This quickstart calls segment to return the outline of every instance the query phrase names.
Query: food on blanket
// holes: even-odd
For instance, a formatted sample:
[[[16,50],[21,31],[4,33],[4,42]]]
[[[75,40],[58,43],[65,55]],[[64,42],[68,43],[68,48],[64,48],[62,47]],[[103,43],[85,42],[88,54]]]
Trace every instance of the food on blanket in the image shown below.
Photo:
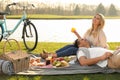
[[[37,64],[37,62],[35,61],[32,63],[30,63],[30,66],[36,66]]]
[[[69,63],[67,61],[63,60],[61,61],[55,60],[52,64],[53,66],[60,67],[64,67],[69,66]]]
[[[60,58],[52,58],[51,60],[51,64],[53,64],[57,61],[61,61],[65,59],[62,57],[58,57]]]
[[[46,65],[45,62],[41,62],[36,64],[38,65],[36,66],[45,66]]]
[[[31,58],[29,62],[31,65],[34,61],[34,58]]]
[[[35,61],[38,63],[40,63],[40,58],[38,57],[39,58],[35,58]]]
[[[51,65],[47,65],[43,66],[39,66],[39,68],[53,68],[53,66]]]
[[[52,61],[52,65],[58,67],[64,67],[69,66],[69,63],[68,63],[71,59],[71,58],[66,56],[66,57],[53,58]]]
[[[65,59],[62,57],[58,57],[60,58],[54,58],[54,60],[61,61]]]
[[[46,65],[45,62],[36,63],[38,62],[36,62],[32,62],[34,63],[30,64],[30,68],[32,66],[45,66]]]
[[[61,62],[60,61],[56,61],[58,62],[54,65],[57,67],[60,67],[61,66]]]
[[[35,57],[37,58],[30,58],[30,63],[36,62],[39,63],[41,58],[39,57]]]
[[[65,57],[53,58],[52,61],[56,60],[59,61],[65,60],[65,61],[69,62],[71,58],[66,56]]]
[[[66,56],[65,58],[64,56],[64,60],[68,62],[72,59],[71,58]]]
[[[74,32],[76,30],[73,26],[71,29],[71,32]]]
[[[69,66],[69,63],[63,60],[62,62],[61,60],[61,65],[62,67]]]
[[[39,65],[37,64],[41,62],[40,60],[41,58],[40,57],[36,57],[36,58],[31,57],[29,63],[30,66],[35,66]]]

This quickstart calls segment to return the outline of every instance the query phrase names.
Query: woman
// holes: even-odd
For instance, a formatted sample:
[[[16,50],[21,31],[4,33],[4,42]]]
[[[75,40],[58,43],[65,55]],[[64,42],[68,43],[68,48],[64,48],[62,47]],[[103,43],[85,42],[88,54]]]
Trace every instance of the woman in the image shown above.
[[[92,22],[92,27],[89,29],[88,29],[86,33],[85,33],[83,38],[89,41],[92,48],[93,47],[99,47],[108,48],[106,37],[103,31],[105,20],[104,21],[104,16],[101,14],[96,14],[93,19]],[[57,54],[57,57],[61,57],[73,55],[76,55],[78,48],[76,45],[72,44],[73,45],[69,45],[65,46],[62,48],[54,52]],[[76,30],[71,31],[79,38],[77,39],[82,39],[80,35],[78,34]],[[43,51],[43,53],[46,53],[46,51]],[[42,54],[41,56],[43,56]]]
[[[92,27],[89,29],[88,29],[86,33],[85,33],[83,38],[87,40],[88,40],[92,47],[99,47],[108,48],[107,42],[105,34],[103,30],[105,21],[104,18],[105,17],[101,14],[96,14],[93,19],[92,23]],[[81,38],[80,36],[75,29],[72,31],[80,40]]]
[[[95,46],[99,47],[108,48],[107,42],[105,34],[103,30],[105,22],[104,17],[102,14],[96,14],[93,19],[92,23],[92,27],[89,29],[87,31],[84,36],[84,39],[87,39],[93,47]]]

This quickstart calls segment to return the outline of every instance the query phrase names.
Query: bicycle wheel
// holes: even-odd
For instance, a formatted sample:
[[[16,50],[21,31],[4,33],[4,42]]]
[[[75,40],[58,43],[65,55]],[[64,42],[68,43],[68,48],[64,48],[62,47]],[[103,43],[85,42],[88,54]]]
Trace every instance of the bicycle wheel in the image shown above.
[[[23,29],[23,41],[25,46],[28,51],[31,51],[35,49],[37,45],[38,41],[38,36],[37,31],[33,23],[28,23],[30,24],[25,25]]]
[[[3,36],[3,29],[1,25],[0,26],[0,42],[2,40]]]

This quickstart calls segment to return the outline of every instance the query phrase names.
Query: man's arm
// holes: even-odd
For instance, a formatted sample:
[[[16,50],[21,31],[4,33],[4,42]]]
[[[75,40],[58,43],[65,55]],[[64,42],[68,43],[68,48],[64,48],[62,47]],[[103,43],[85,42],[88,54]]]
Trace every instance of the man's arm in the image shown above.
[[[79,59],[79,61],[80,65],[84,66],[88,65],[92,65],[98,63],[98,62],[106,59],[110,57],[111,55],[112,57],[112,53],[108,52],[105,53],[105,54],[99,57],[89,59],[84,56],[81,56]]]
[[[79,60],[79,62],[81,66],[84,66],[89,65],[87,66],[92,65],[98,63],[100,60],[101,62],[101,57],[91,58],[93,59],[88,59],[84,56],[81,56]]]

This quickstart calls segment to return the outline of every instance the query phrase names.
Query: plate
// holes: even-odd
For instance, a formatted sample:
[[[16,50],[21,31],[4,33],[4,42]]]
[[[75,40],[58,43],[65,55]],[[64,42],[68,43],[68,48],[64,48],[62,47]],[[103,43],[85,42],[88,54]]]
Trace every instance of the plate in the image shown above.
[[[69,67],[69,65],[67,66],[62,67],[58,67],[51,65],[47,65],[45,66],[34,66],[30,67],[30,70],[35,70],[48,69],[60,69]]]
[[[58,69],[61,68],[65,68],[70,67],[70,65],[66,65],[68,66],[60,67],[53,66],[53,68],[57,69],[58,67]]]
[[[54,67],[51,65],[46,65],[44,66],[32,66],[31,65],[30,70],[35,70],[46,69],[50,69]]]

